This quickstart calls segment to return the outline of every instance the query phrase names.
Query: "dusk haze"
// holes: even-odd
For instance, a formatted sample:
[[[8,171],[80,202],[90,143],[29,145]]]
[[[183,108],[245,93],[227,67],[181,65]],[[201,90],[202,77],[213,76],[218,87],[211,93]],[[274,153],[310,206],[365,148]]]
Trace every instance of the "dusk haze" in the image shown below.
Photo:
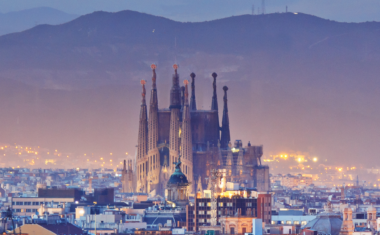
[[[159,1],[139,0],[20,0],[0,2],[0,184],[1,234],[125,234],[148,235],[195,234],[219,235],[226,234],[257,235],[272,234],[327,235],[377,235],[380,231],[380,167],[377,163],[380,151],[380,39],[380,2],[373,0],[364,1],[250,0],[233,1],[199,0]]]

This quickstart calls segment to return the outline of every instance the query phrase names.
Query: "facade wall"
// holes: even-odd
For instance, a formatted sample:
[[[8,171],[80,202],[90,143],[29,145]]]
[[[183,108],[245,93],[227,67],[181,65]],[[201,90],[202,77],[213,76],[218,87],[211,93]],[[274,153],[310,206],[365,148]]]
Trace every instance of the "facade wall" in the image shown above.
[[[232,234],[239,234],[252,233],[252,219],[254,219],[254,217],[238,217],[240,216],[234,217],[226,217],[224,216],[220,218],[221,228],[222,226],[222,232],[223,234],[227,233]]]
[[[39,198],[35,197],[33,198],[21,197],[19,198],[12,198],[12,206],[14,214],[15,215],[23,215],[30,216],[36,213],[41,206],[41,205],[45,205],[53,201],[56,203],[63,204],[68,202],[71,203],[75,202],[74,198]]]
[[[257,203],[257,199],[253,198],[218,198],[217,201],[217,224],[220,225],[219,219],[224,216],[234,216],[237,214],[241,216],[257,217],[257,210],[258,212]],[[210,226],[211,222],[211,198],[196,198],[194,206],[186,206],[186,212],[188,216],[186,223],[187,231],[199,231],[199,226],[204,226],[202,225]],[[252,219],[251,224],[252,226]]]
[[[271,194],[263,194],[259,193],[257,200],[257,205],[258,203],[257,210],[258,208],[257,218],[261,218],[264,223],[269,224],[270,224],[272,219],[271,218]]]

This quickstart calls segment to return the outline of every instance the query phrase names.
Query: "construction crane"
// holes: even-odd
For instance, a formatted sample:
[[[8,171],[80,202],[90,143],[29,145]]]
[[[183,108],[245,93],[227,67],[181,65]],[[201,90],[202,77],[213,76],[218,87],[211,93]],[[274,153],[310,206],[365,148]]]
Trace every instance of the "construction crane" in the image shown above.
[[[92,191],[92,180],[108,178],[108,176],[104,176],[106,177],[91,177],[87,179],[82,179],[82,181],[88,181],[89,183],[88,192],[91,193]]]

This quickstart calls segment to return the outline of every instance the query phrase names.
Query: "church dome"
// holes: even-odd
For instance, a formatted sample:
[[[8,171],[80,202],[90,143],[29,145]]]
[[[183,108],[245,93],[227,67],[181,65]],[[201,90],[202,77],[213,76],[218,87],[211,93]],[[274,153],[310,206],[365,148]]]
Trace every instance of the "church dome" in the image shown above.
[[[185,186],[189,185],[188,179],[187,179],[186,175],[182,173],[181,169],[181,165],[180,156],[179,159],[177,163],[176,164],[175,170],[173,174],[171,175],[169,180],[168,181],[168,186],[173,185]]]
[[[333,213],[321,213],[314,219],[308,222],[303,228],[306,228],[314,230],[318,232],[318,234],[323,234],[338,235],[341,229],[341,228],[343,221],[340,215]]]

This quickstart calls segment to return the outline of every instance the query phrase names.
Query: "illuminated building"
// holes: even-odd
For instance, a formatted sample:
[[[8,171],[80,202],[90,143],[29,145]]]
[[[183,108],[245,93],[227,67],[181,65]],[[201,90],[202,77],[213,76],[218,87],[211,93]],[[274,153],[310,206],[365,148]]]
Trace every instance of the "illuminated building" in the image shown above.
[[[281,175],[272,177],[272,180],[275,181],[279,181],[281,185],[286,187],[291,188],[303,186],[308,186],[312,184],[313,184],[313,180],[311,177],[307,177],[299,174],[300,175],[292,175],[288,174],[286,175]]]
[[[252,220],[256,218],[255,217],[249,216],[241,216],[238,215],[234,216],[222,216],[219,220],[221,224],[221,229],[223,234],[227,233],[232,234],[240,234],[251,233],[252,231]]]
[[[211,105],[211,110],[198,110],[196,105],[195,88],[195,74],[191,73],[191,95],[189,103],[188,88],[180,87],[179,76],[177,72],[178,66],[174,65],[174,74],[172,78],[172,86],[170,90],[170,105],[168,109],[158,109],[158,101],[156,79],[156,66],[152,64],[152,86],[149,107],[146,105],[145,94],[145,81],[141,82],[143,91],[139,122],[138,142],[136,160],[136,192],[150,193],[154,190],[156,194],[163,195],[169,177],[175,169],[170,163],[178,160],[178,155],[182,156],[182,171],[190,182],[198,181],[189,188],[189,193],[195,193],[195,188],[205,188],[209,183],[210,170],[215,169],[224,169],[227,173],[227,179],[249,187],[255,187],[259,191],[265,192],[270,190],[269,173],[269,167],[261,165],[262,146],[252,146],[249,142],[246,148],[239,139],[233,148],[231,144],[227,98],[227,86],[223,87],[224,91],[222,125],[219,124],[216,82],[217,73],[213,73],[213,89]],[[185,87],[189,83],[185,79]],[[149,118],[147,112],[149,108]]]
[[[79,201],[84,194],[84,192],[77,189],[44,189],[40,188],[38,191],[38,197],[13,197],[11,202],[13,210],[15,215],[32,215],[36,213],[43,205],[47,205],[53,201],[57,203],[61,206],[66,203],[74,203],[75,201]]]
[[[246,188],[240,188],[238,185],[238,188],[226,188],[228,189],[217,194],[217,226],[221,226],[221,218],[224,217],[224,227],[229,223],[237,220],[243,222],[249,219],[251,221],[249,226],[245,227],[247,232],[251,231],[252,227],[252,218],[260,218],[264,222],[270,224],[271,220],[271,194],[265,194],[259,193],[252,189]],[[197,198],[196,198],[193,206],[188,205],[186,208],[186,223],[187,231],[195,231],[197,232],[204,229],[209,230],[207,227],[211,226],[211,194],[210,190],[203,190],[203,198],[199,193]],[[244,226],[237,228],[236,226],[237,231],[242,231]]]

